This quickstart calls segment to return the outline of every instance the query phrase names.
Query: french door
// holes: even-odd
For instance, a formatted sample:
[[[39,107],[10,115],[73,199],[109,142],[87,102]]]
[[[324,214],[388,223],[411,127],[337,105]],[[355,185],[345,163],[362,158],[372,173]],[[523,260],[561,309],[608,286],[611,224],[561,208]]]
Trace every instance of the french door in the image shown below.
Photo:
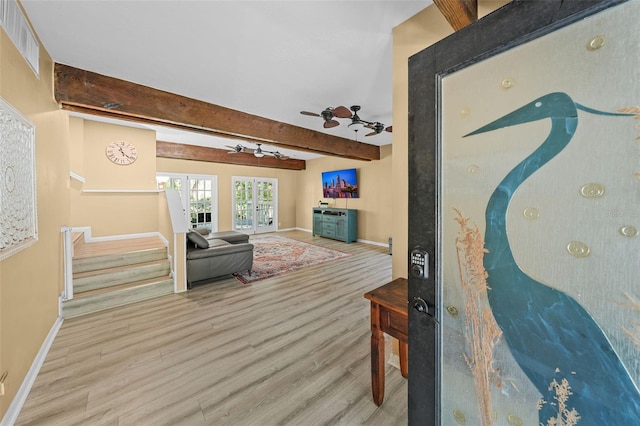
[[[158,189],[175,189],[179,191],[181,197],[185,219],[191,228],[206,228],[215,233],[218,229],[217,177],[212,175],[187,175],[168,173],[157,173],[157,179]]]
[[[233,229],[240,232],[251,234],[277,231],[277,179],[269,178],[237,177],[232,177],[233,213]]]

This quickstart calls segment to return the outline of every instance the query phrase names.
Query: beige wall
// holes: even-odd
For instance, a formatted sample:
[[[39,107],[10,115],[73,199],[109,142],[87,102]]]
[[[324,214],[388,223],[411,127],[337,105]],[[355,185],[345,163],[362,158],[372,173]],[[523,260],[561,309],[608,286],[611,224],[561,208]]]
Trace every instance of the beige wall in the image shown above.
[[[392,210],[392,200],[391,195],[393,191],[391,179],[392,157],[392,150],[391,145],[381,147],[381,157],[379,161],[361,161],[330,157],[325,157],[308,161],[306,170],[301,176],[298,184],[296,218],[298,228],[312,231],[312,208],[317,206],[320,200],[328,202],[330,207],[358,209],[358,239],[375,243],[386,244],[391,236]],[[354,199],[323,199],[322,188],[321,173],[325,171],[347,169],[356,167],[360,194],[360,198]]]
[[[38,242],[0,262],[0,372],[9,372],[5,384],[5,396],[0,397],[0,417],[6,412],[42,344],[58,317],[58,296],[62,290],[62,242],[61,226],[69,224],[70,217],[69,200],[69,155],[67,114],[59,109],[52,96],[52,61],[44,50],[40,51],[40,77],[36,76],[3,30],[0,30],[0,96],[29,119],[36,126],[36,165],[38,220]]]
[[[153,232],[158,231],[158,194],[156,190],[155,175],[156,160],[155,153],[155,131],[84,120],[80,118],[70,118],[71,142],[70,163],[79,170],[71,170],[85,179],[84,183],[73,182],[71,204],[71,225],[75,227],[91,227],[92,236],[103,236]],[[109,143],[122,140],[132,143],[138,151],[138,157],[134,163],[124,166],[115,164],[106,157],[105,150]],[[90,192],[95,190],[124,192]],[[150,192],[125,192],[142,190]]]
[[[394,28],[393,33],[393,164],[392,184],[394,189],[392,199],[393,209],[393,250],[392,271],[393,278],[408,276],[408,206],[410,201],[408,195],[408,58],[453,33],[452,29],[435,5],[431,5],[411,18]],[[478,0],[479,17],[484,16],[509,2],[511,0]],[[424,100],[429,103],[436,100]]]
[[[408,131],[408,58],[453,32],[451,28],[437,8],[433,4],[398,26],[393,31],[393,147],[394,151],[392,180],[394,189],[392,201],[394,206],[393,225],[393,241],[392,278],[408,277]]]

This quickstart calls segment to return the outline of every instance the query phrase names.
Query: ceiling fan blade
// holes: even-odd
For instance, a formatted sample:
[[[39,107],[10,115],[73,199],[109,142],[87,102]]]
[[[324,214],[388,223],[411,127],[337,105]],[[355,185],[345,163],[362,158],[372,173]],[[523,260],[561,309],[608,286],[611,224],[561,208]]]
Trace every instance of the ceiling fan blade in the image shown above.
[[[243,151],[244,147],[241,145],[239,144],[235,146],[224,145],[232,151],[227,152],[230,154],[235,154]]]
[[[378,133],[374,131],[372,132],[371,132],[365,135],[366,136],[370,136],[377,135]]]
[[[350,118],[353,116],[352,115],[351,111],[347,108],[343,106],[338,106],[333,109],[333,113],[336,117],[341,118]]]
[[[277,151],[275,152],[273,152],[272,155],[277,159],[281,160],[285,160],[289,159],[289,157],[282,154]]]
[[[392,126],[388,126],[385,130],[388,132],[392,132]]]
[[[326,121],[323,126],[325,128],[331,128],[335,127],[339,125],[339,122],[335,120],[329,120],[331,121]]]
[[[317,113],[306,111],[300,111],[300,114],[309,116],[320,117],[321,115]]]

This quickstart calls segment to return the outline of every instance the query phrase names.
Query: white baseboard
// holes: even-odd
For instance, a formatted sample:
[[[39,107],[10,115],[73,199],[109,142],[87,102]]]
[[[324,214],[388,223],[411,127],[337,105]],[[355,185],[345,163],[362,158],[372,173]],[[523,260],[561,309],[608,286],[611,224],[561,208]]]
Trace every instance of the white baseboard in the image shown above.
[[[284,229],[279,229],[275,232],[280,232],[293,231],[297,229],[298,228],[282,228]]]
[[[357,238],[357,242],[374,245],[382,247],[388,247],[388,243],[378,242],[368,240],[358,239]],[[298,228],[292,228],[289,230],[296,230],[304,232],[312,233],[312,230],[310,229],[301,228],[297,227]],[[283,231],[287,231],[285,230],[280,230]]]
[[[80,232],[84,233],[84,238],[85,242],[93,242],[112,241],[129,239],[136,238],[152,237],[155,236],[159,237],[164,244],[168,247],[168,241],[161,232],[156,232],[139,233],[129,234],[125,234],[109,236],[99,237],[93,237],[91,227],[69,227],[74,232]]]
[[[357,242],[374,245],[384,247],[388,247],[388,243],[383,243],[367,240],[358,239]]]
[[[26,400],[33,385],[57,334],[64,320],[59,316],[54,323],[43,343],[34,360],[22,383],[3,418],[0,425],[5,426],[10,426],[15,423]]]

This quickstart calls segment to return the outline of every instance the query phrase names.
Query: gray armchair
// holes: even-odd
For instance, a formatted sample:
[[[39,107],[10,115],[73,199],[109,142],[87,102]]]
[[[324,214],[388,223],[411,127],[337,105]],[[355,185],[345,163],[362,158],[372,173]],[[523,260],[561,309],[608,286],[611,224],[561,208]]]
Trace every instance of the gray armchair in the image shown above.
[[[253,245],[247,242],[232,243],[220,238],[211,238],[217,236],[225,236],[232,241],[248,241],[248,235],[232,232],[203,235],[204,231],[197,230],[190,230],[187,234],[187,254],[186,258],[187,268],[187,286],[191,289],[194,282],[210,280],[237,272],[246,271],[250,273],[253,263]]]

